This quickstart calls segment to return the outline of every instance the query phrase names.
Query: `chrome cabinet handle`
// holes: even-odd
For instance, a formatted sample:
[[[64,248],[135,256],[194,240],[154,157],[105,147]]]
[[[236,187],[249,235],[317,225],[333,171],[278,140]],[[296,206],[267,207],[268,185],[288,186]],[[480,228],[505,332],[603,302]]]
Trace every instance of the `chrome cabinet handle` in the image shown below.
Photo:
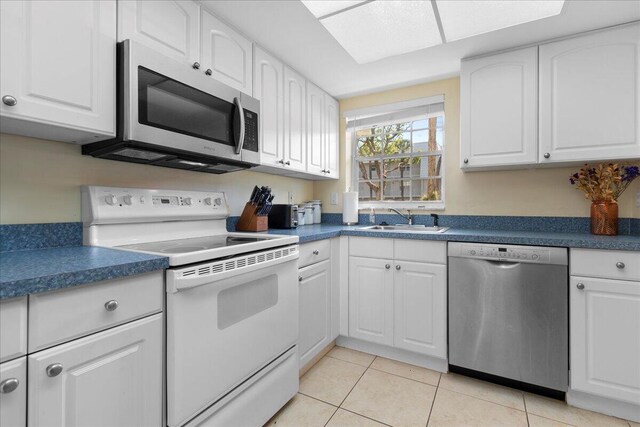
[[[63,370],[63,365],[59,363],[55,363],[50,365],[46,367],[46,373],[48,377],[55,377],[59,375]]]
[[[235,139],[235,154],[241,154],[243,146],[245,137],[245,122],[244,111],[239,97],[235,97],[233,102],[236,107],[234,115],[234,134],[235,132],[235,123],[238,122],[239,129],[238,135],[234,135]]]
[[[469,159],[467,158],[466,157],[463,161],[464,164],[468,164],[469,163]]]
[[[199,69],[200,67],[200,63],[196,61],[196,62],[193,63],[192,67],[195,69]]]
[[[548,153],[544,153],[543,157],[544,155],[544,159],[545,157],[546,159],[550,158],[550,153],[546,152]]]
[[[284,164],[284,159],[282,159],[277,162],[277,163],[285,165]]]
[[[584,284],[583,283],[579,283],[576,285],[577,289],[582,290],[585,288]]]
[[[212,71],[211,69],[207,69],[205,72],[205,73],[207,76],[211,76],[212,75]]]
[[[616,266],[619,269],[623,269],[625,268],[625,264],[622,262],[618,262],[617,261]]]
[[[290,161],[287,161],[283,164],[287,166],[291,164]]]
[[[0,382],[0,393],[7,394],[5,393],[10,393],[17,389],[19,385],[19,380],[15,378],[10,378]]]
[[[396,270],[400,270],[401,268],[401,266],[400,265],[396,265],[395,269],[396,267]]]
[[[319,255],[319,251],[318,250],[314,250],[313,253],[315,255]]]
[[[385,269],[390,269],[391,266],[388,264],[386,264],[385,267]]]
[[[116,300],[110,300],[105,303],[104,306],[106,310],[111,312],[114,311],[118,308],[119,304]]]
[[[303,280],[302,276],[299,276],[298,279],[299,282],[302,282]]]
[[[2,101],[5,105],[10,106],[15,106],[17,103],[17,99],[14,97],[10,95],[6,95],[2,97]]]

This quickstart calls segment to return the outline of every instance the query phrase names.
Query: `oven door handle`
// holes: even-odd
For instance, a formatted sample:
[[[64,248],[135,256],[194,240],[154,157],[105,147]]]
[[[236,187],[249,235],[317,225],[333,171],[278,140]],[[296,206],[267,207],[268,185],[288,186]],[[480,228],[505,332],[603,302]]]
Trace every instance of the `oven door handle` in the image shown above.
[[[236,107],[234,114],[234,129],[235,151],[236,154],[240,154],[242,150],[244,144],[245,134],[245,117],[243,108],[239,97],[235,97],[233,101]]]
[[[194,267],[177,269],[167,270],[167,292],[171,293],[175,293],[206,285],[214,285],[220,281],[228,278],[256,271],[257,270],[293,261],[299,258],[299,254],[297,250],[295,252],[279,258],[247,266],[224,271],[217,273],[201,275],[193,274],[186,276],[182,275],[186,271],[190,271],[195,270],[196,272],[207,265],[206,263]],[[232,260],[221,261],[223,264]]]

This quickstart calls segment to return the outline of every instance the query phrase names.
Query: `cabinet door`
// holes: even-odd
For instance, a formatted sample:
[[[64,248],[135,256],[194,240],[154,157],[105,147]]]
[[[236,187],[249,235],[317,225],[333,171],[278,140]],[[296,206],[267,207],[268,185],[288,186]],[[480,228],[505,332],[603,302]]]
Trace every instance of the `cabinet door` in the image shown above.
[[[355,257],[349,257],[349,336],[380,344],[393,345],[393,300],[394,296],[393,287],[393,274],[392,269],[393,261],[389,259],[375,259]]]
[[[571,389],[633,403],[640,403],[640,303],[640,282],[605,279],[587,278],[572,276],[570,283],[570,319]]]
[[[325,93],[325,121],[326,125],[325,132],[325,150],[324,155],[325,173],[328,178],[339,179],[339,104],[340,103]]]
[[[540,141],[539,160],[541,164],[558,162],[640,158],[640,60],[640,23],[616,29],[603,31],[540,46]]]
[[[162,409],[163,359],[162,354],[163,318],[161,313],[116,328],[67,343],[28,356],[28,417],[30,426],[70,425],[81,426],[159,426],[162,421]],[[61,365],[62,371],[56,375],[49,370],[56,364]]]
[[[299,270],[299,339],[298,343],[299,365],[301,368],[310,361],[330,342],[331,316],[331,262],[327,260]]]
[[[537,163],[537,82],[538,78],[537,61],[537,46],[491,56],[463,61],[461,71],[461,168],[465,168],[533,164]]]
[[[310,173],[325,176],[323,171],[326,170],[324,160],[325,135],[324,118],[326,115],[324,107],[324,92],[313,84],[307,81],[306,87],[307,133],[307,159],[306,164],[307,172]]]
[[[0,3],[1,26],[0,97],[11,96],[18,102],[12,106],[0,103],[0,112],[3,118],[3,132],[15,133],[71,142],[86,142],[99,140],[115,134],[115,40],[116,0],[78,1],[9,1]],[[71,130],[69,132],[51,131],[52,126]]]
[[[300,171],[304,171],[306,167],[306,128],[305,124],[306,120],[306,81],[303,77],[285,65],[284,70],[284,153],[285,161],[290,162],[285,167]]]
[[[245,93],[251,96],[253,92],[252,83],[253,67],[252,42],[218,19],[206,9],[202,7],[201,42],[201,64],[203,70],[210,71],[213,78]]]
[[[189,0],[118,0],[118,41],[129,39],[149,47],[170,58],[180,61],[191,63],[199,61],[200,25],[200,7],[196,2]]]
[[[254,53],[254,97],[260,100],[260,106],[261,114],[258,121],[260,129],[260,154],[261,164],[271,166],[282,166],[284,162],[284,156],[283,143],[284,139],[283,130],[283,76],[284,64],[257,46]]]
[[[394,343],[395,347],[428,355],[445,359],[447,354],[446,343],[446,327],[447,323],[446,312],[446,265],[440,265],[399,261],[395,261],[394,266],[395,271],[394,290]]]
[[[26,356],[11,361],[0,364],[0,426],[7,427],[11,427],[26,426],[27,402],[27,365]]]

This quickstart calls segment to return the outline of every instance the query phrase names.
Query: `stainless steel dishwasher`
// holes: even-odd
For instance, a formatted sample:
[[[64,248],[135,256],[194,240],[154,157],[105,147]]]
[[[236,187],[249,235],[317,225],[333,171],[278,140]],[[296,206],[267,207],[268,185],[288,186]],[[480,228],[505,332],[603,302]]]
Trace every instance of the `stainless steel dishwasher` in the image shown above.
[[[449,363],[452,370],[558,397],[566,392],[568,385],[568,294],[567,248],[559,248],[452,242],[448,245],[449,272],[448,318],[449,322]]]

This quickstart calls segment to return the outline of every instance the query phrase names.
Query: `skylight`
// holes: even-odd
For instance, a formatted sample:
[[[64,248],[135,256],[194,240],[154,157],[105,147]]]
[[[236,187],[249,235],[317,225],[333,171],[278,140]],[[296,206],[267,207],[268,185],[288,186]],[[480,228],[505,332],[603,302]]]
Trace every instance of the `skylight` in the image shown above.
[[[562,11],[564,0],[516,0],[506,1],[484,0],[436,0],[437,6],[445,37],[447,41],[453,41],[541,19],[557,15]]]
[[[562,11],[565,0],[382,0],[300,0],[339,43],[358,63],[363,64],[441,44],[557,15]],[[437,15],[433,7],[437,8]]]

